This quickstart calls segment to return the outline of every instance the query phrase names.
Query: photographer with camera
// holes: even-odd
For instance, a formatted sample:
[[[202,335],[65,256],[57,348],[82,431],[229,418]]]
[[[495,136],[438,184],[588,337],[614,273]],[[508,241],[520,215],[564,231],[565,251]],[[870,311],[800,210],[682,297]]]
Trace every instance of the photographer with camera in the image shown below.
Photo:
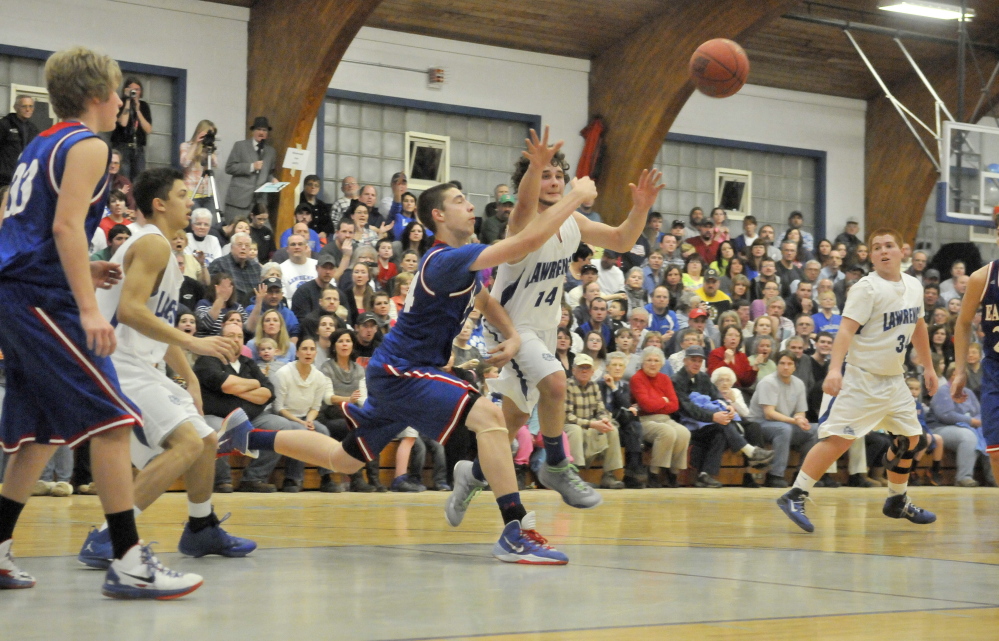
[[[213,180],[202,180],[206,169],[216,167],[218,163],[216,152],[216,142],[217,128],[211,120],[201,120],[197,125],[190,140],[180,144],[180,163],[184,173],[184,181],[190,195],[193,199],[196,207],[202,207],[214,210],[213,203]]]
[[[119,150],[122,155],[121,172],[133,182],[136,176],[145,169],[145,152],[148,134],[152,131],[152,117],[149,105],[141,99],[143,91],[142,83],[138,78],[130,77],[125,79],[122,97],[122,102],[115,128],[111,136],[112,147]]]

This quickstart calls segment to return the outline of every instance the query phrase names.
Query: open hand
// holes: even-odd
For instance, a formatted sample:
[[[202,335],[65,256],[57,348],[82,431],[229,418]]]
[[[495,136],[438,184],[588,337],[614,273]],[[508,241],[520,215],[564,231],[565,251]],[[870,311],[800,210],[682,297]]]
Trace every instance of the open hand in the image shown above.
[[[240,352],[240,346],[238,341],[234,337],[212,336],[197,338],[192,337],[192,341],[189,348],[190,352],[200,355],[216,357],[227,363],[235,361]]]
[[[637,186],[633,183],[628,183],[632,193],[633,208],[641,210],[650,210],[658,197],[660,191],[664,189],[665,185],[659,182],[662,176],[662,172],[654,169],[653,170],[643,169],[638,182]]]
[[[110,289],[120,281],[122,276],[121,265],[105,261],[92,261],[90,264],[91,275],[95,288],[102,289]]]
[[[539,141],[536,131],[531,128],[529,133],[530,138],[525,140],[527,149],[523,153],[524,157],[528,158],[533,166],[544,168],[550,166],[552,160],[563,144],[561,140],[550,146],[548,145],[549,131],[549,127],[545,126],[542,139]]]

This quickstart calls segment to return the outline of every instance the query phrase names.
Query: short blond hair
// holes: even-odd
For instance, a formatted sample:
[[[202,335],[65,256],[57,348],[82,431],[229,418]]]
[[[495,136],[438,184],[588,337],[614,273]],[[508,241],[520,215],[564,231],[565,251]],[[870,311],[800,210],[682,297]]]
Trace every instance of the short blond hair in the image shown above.
[[[46,83],[52,107],[57,116],[64,119],[80,116],[86,111],[88,101],[92,99],[106,100],[121,82],[122,76],[118,63],[112,58],[83,47],[78,46],[52,54],[48,59],[44,67]]]

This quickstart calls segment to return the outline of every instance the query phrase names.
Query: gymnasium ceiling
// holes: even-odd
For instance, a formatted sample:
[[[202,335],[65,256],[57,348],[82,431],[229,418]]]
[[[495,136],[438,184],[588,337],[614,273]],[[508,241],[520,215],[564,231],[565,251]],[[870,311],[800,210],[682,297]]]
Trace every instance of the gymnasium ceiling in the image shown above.
[[[502,0],[383,0],[367,21],[366,26],[559,55],[590,59],[664,11],[669,2],[698,2],[686,0]],[[898,16],[877,9],[878,0],[827,0],[804,2],[742,42],[751,60],[750,84],[870,100],[881,91],[841,29],[807,23],[787,17],[791,15],[850,21],[956,39],[956,23]],[[889,84],[907,74],[910,68],[898,46],[887,36],[854,31],[857,41]],[[977,15],[968,27],[971,40],[999,48],[999,0],[967,0]],[[956,45],[904,39],[907,48],[921,66],[942,62],[956,66]],[[257,0],[208,0],[251,8]],[[979,53],[981,73],[987,79],[993,67]],[[968,84],[977,83],[976,67],[969,57]]]

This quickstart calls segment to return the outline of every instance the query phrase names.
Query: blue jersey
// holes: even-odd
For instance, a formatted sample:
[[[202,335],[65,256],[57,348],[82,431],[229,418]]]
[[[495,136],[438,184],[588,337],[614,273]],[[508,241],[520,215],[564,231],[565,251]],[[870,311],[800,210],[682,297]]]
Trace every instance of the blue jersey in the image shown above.
[[[0,234],[0,280],[13,280],[42,286],[69,289],[56,247],[52,230],[67,155],[74,144],[97,135],[79,122],[62,122],[41,133],[22,152],[10,185],[9,197]],[[105,173],[96,187],[85,222],[87,241],[93,236],[103,217],[109,194],[109,181],[106,163]]]
[[[425,254],[410,287],[403,311],[399,315],[396,324],[373,354],[372,361],[397,367],[420,366],[443,368],[450,359],[453,340],[458,334],[473,307],[475,295],[482,289],[477,274],[469,269],[487,245],[470,244],[455,248],[438,242]]]
[[[999,261],[993,261],[988,265],[987,279],[981,302],[981,311],[982,317],[981,326],[984,333],[983,344],[984,357],[999,362],[999,322],[999,273]]]

